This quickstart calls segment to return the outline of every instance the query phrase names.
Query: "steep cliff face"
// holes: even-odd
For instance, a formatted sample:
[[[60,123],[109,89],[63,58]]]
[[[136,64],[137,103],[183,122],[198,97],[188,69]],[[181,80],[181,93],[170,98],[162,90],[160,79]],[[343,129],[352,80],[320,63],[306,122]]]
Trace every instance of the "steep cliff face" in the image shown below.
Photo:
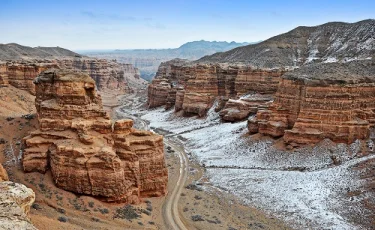
[[[28,91],[35,96],[35,87],[32,82],[36,77],[39,74],[43,71],[50,68],[61,68],[84,72],[88,74],[94,79],[99,90],[105,91],[108,90],[117,90],[123,92],[133,87],[141,87],[145,84],[144,80],[140,79],[139,70],[128,64],[121,64],[116,62],[112,62],[102,59],[79,58],[71,59],[42,60],[24,61],[15,61],[0,63],[0,86],[12,85],[17,88]]]
[[[229,99],[225,104],[224,108],[220,112],[219,114],[223,120],[227,121],[231,121],[231,122],[244,120],[250,116],[256,114],[258,110],[263,109],[267,109],[268,105],[273,98],[273,96],[268,94],[264,95],[260,94],[256,94],[252,95],[248,95],[245,97],[237,100],[233,99]]]
[[[35,88],[32,82],[35,77],[40,73],[45,70],[49,68],[54,68],[58,66],[53,63],[39,63],[17,62],[8,62],[3,64],[0,68],[0,81],[4,86],[9,84],[19,89],[25,90],[29,92],[35,96]]]
[[[148,100],[147,102],[148,108],[153,108],[161,106],[166,104],[169,90],[171,89],[171,86],[167,79],[159,78],[161,79],[154,79],[150,85],[148,87]]]
[[[175,105],[175,111],[182,111],[186,114],[195,114],[201,116],[205,116],[207,112],[212,106],[215,100],[219,98],[222,103],[221,108],[224,108],[226,102],[229,98],[236,99],[245,94],[259,94],[253,98],[253,102],[248,102],[248,107],[253,107],[249,110],[257,112],[257,106],[263,106],[263,104],[272,99],[271,95],[276,92],[277,87],[280,76],[286,71],[282,69],[254,69],[249,66],[244,65],[214,64],[197,64],[186,62],[179,60],[173,60],[167,63],[163,63],[160,67],[157,76],[149,86],[148,95],[149,107],[155,107],[165,105],[167,109]],[[232,121],[236,121],[244,119],[251,113],[246,106],[239,106],[245,103],[241,101],[236,108],[242,111],[235,115],[231,112],[237,113],[232,109],[228,116],[222,115],[224,120]],[[229,113],[229,108],[222,113]],[[231,101],[232,104],[227,106],[232,106],[234,101]]]
[[[40,129],[32,133],[24,139],[23,169],[27,172],[37,171],[43,173],[50,169],[55,183],[60,188],[78,193],[96,196],[108,201],[119,201],[131,203],[138,203],[140,197],[158,196],[165,195],[168,176],[164,158],[163,137],[150,132],[134,130],[132,120],[119,120],[113,124],[102,107],[101,97],[96,93],[95,81],[85,73],[68,70],[51,69],[43,72],[35,79],[36,89],[36,98],[35,103],[38,115]]]
[[[326,138],[328,138],[336,142],[351,143],[357,139],[365,139],[369,137],[369,128],[374,125],[375,109],[374,97],[375,95],[375,64],[371,61],[366,62],[354,61],[350,63],[342,64],[331,63],[307,66],[295,71],[285,74],[282,78],[274,101],[268,110],[258,111],[256,119],[249,120],[249,132],[257,132],[276,137],[283,136],[285,142],[292,145],[316,143]]]
[[[129,82],[134,88],[138,85],[142,85],[144,81],[140,79],[140,75],[138,69],[129,64],[123,64],[102,59],[78,58],[74,59],[61,60],[57,62],[61,68],[75,70],[84,72],[90,75],[95,81],[98,89],[103,91],[108,90],[117,90],[124,91],[128,89]]]

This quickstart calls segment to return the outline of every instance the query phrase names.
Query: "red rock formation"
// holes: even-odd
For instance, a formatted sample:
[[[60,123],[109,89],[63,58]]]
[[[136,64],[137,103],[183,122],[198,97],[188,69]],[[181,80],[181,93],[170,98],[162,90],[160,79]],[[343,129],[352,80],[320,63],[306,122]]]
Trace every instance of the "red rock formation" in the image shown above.
[[[213,104],[214,100],[219,97],[221,102],[226,102],[229,98],[236,99],[242,95],[250,93],[268,94],[272,94],[276,92],[278,82],[280,77],[285,71],[281,69],[274,70],[266,69],[254,69],[248,66],[242,65],[214,64],[195,64],[186,62],[180,62],[172,60],[161,65],[155,79],[149,87],[148,97],[149,107],[155,107],[165,105],[169,108],[176,104],[175,111],[183,110],[185,114],[196,114],[203,117]],[[176,99],[167,99],[169,91],[173,91],[169,94],[174,95],[174,86],[184,89],[176,93]],[[217,110],[224,107],[225,103],[221,103]],[[246,115],[242,115],[237,119],[242,119]],[[228,119],[234,119],[235,115]],[[168,87],[167,83],[173,87]]]
[[[176,96],[177,90],[176,88],[172,87],[168,92],[165,105],[165,109],[167,110],[171,108],[175,105],[176,100]]]
[[[292,145],[316,143],[326,138],[328,138],[336,142],[351,143],[358,139],[367,139],[369,136],[369,128],[375,124],[375,103],[373,99],[375,96],[375,65],[370,62],[354,62],[343,64],[321,64],[304,67],[291,73],[285,74],[280,83],[279,88],[275,96],[275,100],[268,110],[258,112],[256,120],[249,121],[249,128],[250,132],[254,132],[258,129],[259,133],[270,135],[275,137],[284,136],[284,141]]]
[[[35,88],[32,82],[35,77],[40,73],[45,70],[49,68],[57,67],[57,65],[52,63],[39,63],[17,62],[7,62],[0,67],[0,83],[4,86],[9,84],[19,89],[25,90],[29,92],[35,96]]]
[[[169,90],[171,89],[171,86],[166,79],[154,79],[150,85],[148,87],[148,100],[147,102],[148,108],[153,108],[161,106],[166,104]]]
[[[67,59],[45,60],[21,61],[13,61],[0,64],[0,86],[12,85],[17,88],[28,91],[35,96],[35,87],[32,81],[38,74],[47,69],[52,68],[60,68],[69,69],[77,71],[82,71],[90,75],[94,79],[99,90],[105,91],[106,90],[117,90],[124,91],[129,89],[129,84],[133,87],[143,84],[143,80],[140,79],[139,70],[128,64],[122,64],[115,62],[102,59],[84,58],[71,58]]]
[[[195,69],[195,78],[187,80],[186,84],[185,89],[184,99],[182,108],[185,114],[196,114],[200,116],[206,115],[207,111],[211,108],[218,93],[218,80],[216,74],[216,67],[209,65],[198,65]]]
[[[237,76],[235,80],[235,88],[238,95],[248,94],[250,92],[256,92],[262,94],[274,94],[277,90],[278,85],[280,77],[285,73],[285,70],[280,70],[276,69],[272,70],[260,69],[254,69],[250,67],[244,67],[240,69],[239,68]]]
[[[86,74],[73,71],[52,69],[45,71],[36,78],[36,105],[40,129],[32,133],[24,139],[25,148],[23,158],[23,167],[26,172],[38,171],[45,172],[50,168],[56,185],[60,188],[78,193],[96,196],[108,201],[119,201],[131,203],[138,203],[140,197],[158,196],[165,195],[168,176],[164,160],[163,137],[147,131],[140,131],[132,128],[133,122],[129,120],[117,120],[113,125],[107,114],[103,110],[100,96],[96,94],[95,81]]]
[[[263,109],[267,108],[268,104],[272,99],[272,95],[264,95],[258,94],[256,95],[251,95],[244,98],[238,99],[239,100],[230,99],[226,102],[224,107],[220,112],[219,114],[223,120],[227,121],[231,121],[231,122],[244,120],[249,117],[249,115],[257,113],[258,109]]]
[[[182,87],[178,87],[180,88],[177,88],[176,94],[175,105],[175,112],[177,112],[181,110],[182,110],[183,106],[183,102],[185,93],[185,91]]]

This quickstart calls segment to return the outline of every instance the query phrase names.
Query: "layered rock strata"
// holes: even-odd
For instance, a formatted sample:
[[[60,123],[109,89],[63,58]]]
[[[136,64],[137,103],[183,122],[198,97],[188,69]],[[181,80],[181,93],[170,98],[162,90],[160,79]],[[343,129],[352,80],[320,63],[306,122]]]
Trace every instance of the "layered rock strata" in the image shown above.
[[[40,63],[18,62],[9,62],[1,64],[0,71],[0,84],[4,85],[11,85],[19,89],[27,91],[35,96],[35,88],[32,82],[38,74],[45,70],[49,68],[57,67],[57,64],[53,63]]]
[[[61,68],[84,72],[90,75],[95,81],[98,89],[103,91],[108,90],[116,90],[125,91],[129,89],[129,85],[135,87],[143,84],[144,81],[140,79],[140,74],[138,69],[128,64],[122,64],[112,61],[108,61],[103,59],[83,58],[70,58],[66,59],[46,60],[15,61],[12,61],[0,63],[0,86],[5,86],[9,84],[15,87],[29,92],[35,96],[35,87],[32,81],[43,71],[50,68]]]
[[[165,105],[167,109],[175,105],[175,111],[182,111],[186,114],[190,114],[204,116],[214,103],[216,99],[221,98],[220,102],[225,102],[229,99],[237,99],[244,94],[255,93],[264,95],[272,94],[276,92],[280,76],[286,71],[282,69],[266,69],[262,70],[241,64],[237,65],[219,64],[199,64],[173,60],[168,63],[163,63],[160,67],[156,77],[150,85],[148,91],[148,104],[149,108]],[[238,120],[245,119],[242,115],[237,119],[232,115],[233,119]],[[219,103],[222,109],[226,104]],[[175,99],[170,98],[175,95]]]
[[[160,196],[165,195],[168,178],[164,157],[163,137],[148,131],[142,131],[134,129],[132,120],[119,120],[112,123],[102,106],[101,98],[96,92],[95,81],[86,74],[69,70],[52,69],[43,72],[35,79],[36,91],[36,98],[35,103],[38,115],[40,129],[24,138],[24,146],[23,165],[24,171],[29,172],[37,171],[42,173],[51,170],[54,181],[58,187],[73,192],[95,196],[107,201],[118,201],[130,203],[138,203],[141,197]]]
[[[283,136],[285,142],[292,145],[316,143],[326,138],[328,138],[336,142],[351,143],[358,139],[367,139],[369,136],[369,128],[375,124],[375,63],[368,61],[353,61],[353,62],[342,64],[333,63],[327,64],[319,64],[308,66],[302,68],[286,74],[282,77],[274,102],[270,105],[268,110],[258,111],[256,118],[249,121],[248,128],[251,133],[257,132],[276,137]]]
[[[269,103],[273,99],[273,95],[267,95],[258,94],[254,95],[248,95],[247,97],[241,98],[237,100],[233,99],[229,99],[225,104],[224,108],[220,112],[219,114],[223,120],[228,121],[234,122],[235,121],[239,121],[247,119],[251,115],[256,114],[258,110],[263,110],[267,108]]]

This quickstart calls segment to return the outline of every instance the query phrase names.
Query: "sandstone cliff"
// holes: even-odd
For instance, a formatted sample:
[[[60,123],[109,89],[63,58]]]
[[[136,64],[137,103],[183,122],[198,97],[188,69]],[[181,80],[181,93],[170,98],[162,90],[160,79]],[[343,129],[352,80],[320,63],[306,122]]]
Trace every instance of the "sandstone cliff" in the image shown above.
[[[220,99],[223,108],[228,99],[238,99],[241,96],[248,94],[255,96],[247,99],[247,106],[239,106],[245,104],[244,100],[239,101],[238,108],[230,110],[229,106],[235,104],[233,100],[222,114],[228,114],[228,116],[223,115],[222,118],[228,121],[236,121],[246,119],[249,114],[256,113],[258,106],[264,106],[268,101],[272,100],[272,94],[276,92],[280,76],[286,71],[282,69],[255,69],[249,66],[238,64],[196,64],[177,59],[166,63],[162,63],[153,82],[149,85],[148,92],[148,107],[151,108],[165,105],[167,109],[175,106],[175,111],[182,110],[184,114],[190,114],[204,116],[213,105],[215,100]]]
[[[130,91],[135,88],[142,88],[146,85],[146,81],[140,78],[140,71],[132,65],[119,63],[114,60],[99,59],[86,57],[65,49],[58,47],[36,47],[34,48],[13,43],[9,44],[0,44],[0,87],[11,85],[19,89],[25,90],[35,95],[35,88],[32,82],[37,75],[48,68],[58,68],[69,69],[77,71],[82,71],[90,75],[96,82],[97,88],[102,91],[109,90],[117,90],[120,92]]]
[[[4,86],[11,85],[19,89],[26,90],[35,96],[35,87],[32,82],[36,77],[39,74],[43,71],[50,68],[59,68],[70,69],[76,71],[82,71],[90,75],[94,79],[99,90],[103,91],[110,90],[117,90],[121,92],[129,91],[132,88],[142,87],[146,84],[144,80],[140,79],[140,75],[138,69],[133,67],[132,65],[119,63],[102,59],[82,58],[69,58],[67,59],[39,60],[25,61],[9,61],[0,63],[0,86]]]
[[[51,69],[43,72],[35,79],[36,91],[35,105],[37,110],[40,129],[32,133],[24,139],[23,169],[27,172],[39,171],[43,173],[50,169],[55,183],[60,188],[78,193],[92,195],[107,201],[118,201],[138,204],[140,197],[161,196],[166,194],[167,188],[168,175],[164,159],[163,137],[147,131],[141,131],[134,129],[132,120],[119,120],[112,123],[102,106],[101,98],[96,92],[95,81],[85,73],[68,70]]]
[[[248,126],[251,133],[259,132],[260,133],[277,137],[283,136],[285,143],[293,145],[316,143],[326,138],[328,138],[336,142],[351,143],[357,139],[367,139],[369,136],[369,129],[375,124],[375,104],[373,101],[375,93],[375,66],[374,62],[366,61],[353,61],[353,62],[342,64],[335,63],[310,65],[283,75],[274,102],[270,105],[268,110],[264,110],[258,111],[256,118],[250,120]]]

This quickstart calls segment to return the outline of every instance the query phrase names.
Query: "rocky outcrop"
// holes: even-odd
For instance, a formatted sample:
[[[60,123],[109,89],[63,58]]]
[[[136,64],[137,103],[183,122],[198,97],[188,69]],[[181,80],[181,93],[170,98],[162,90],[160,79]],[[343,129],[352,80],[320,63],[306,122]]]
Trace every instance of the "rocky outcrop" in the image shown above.
[[[32,82],[35,77],[40,73],[45,70],[49,68],[57,67],[57,65],[53,63],[40,63],[18,62],[8,62],[1,65],[0,70],[0,84],[4,85],[11,85],[19,89],[25,90],[29,92],[35,96],[35,88]]]
[[[18,61],[10,61],[0,64],[0,86],[11,85],[19,89],[26,90],[35,96],[35,88],[33,81],[36,77],[39,74],[43,71],[50,68],[61,68],[84,72],[90,75],[94,79],[99,90],[105,91],[106,90],[118,90],[122,92],[129,90],[129,87],[139,87],[144,84],[144,80],[140,79],[140,75],[138,69],[128,64],[122,64],[115,62],[102,59],[84,58],[70,58],[66,59],[44,60]]]
[[[8,175],[0,163],[0,229],[28,229],[32,230],[36,229],[31,223],[28,216],[31,206],[35,200],[35,193],[30,189],[23,185],[8,181]]]
[[[256,114],[259,109],[267,109],[268,105],[273,98],[272,95],[267,95],[258,94],[254,95],[248,95],[245,97],[237,100],[233,99],[229,99],[225,104],[224,108],[220,112],[219,114],[223,120],[228,121],[234,122],[235,121],[239,121],[247,119],[251,115]]]
[[[209,65],[197,65],[194,69],[195,79],[188,79],[185,85],[185,90],[184,99],[183,103],[182,108],[185,114],[196,114],[200,116],[206,115],[207,111],[211,108],[218,93],[218,79],[216,75],[216,67]]]
[[[253,108],[253,113],[256,104],[260,105],[261,101],[266,102],[272,99],[269,95],[276,92],[277,87],[280,76],[286,71],[282,69],[254,69],[249,66],[244,65],[214,64],[199,64],[184,62],[176,59],[161,65],[155,79],[149,86],[148,93],[148,102],[149,108],[165,105],[167,109],[175,105],[175,111],[182,110],[185,115],[194,115],[205,116],[207,112],[212,106],[216,99],[220,99],[220,107],[215,110],[218,111],[224,107],[227,99],[239,99],[240,96],[251,93],[261,95],[268,95],[261,99],[254,99],[254,102],[249,102]],[[240,112],[243,114],[224,116],[224,113],[229,113],[229,107],[222,114],[225,119],[233,121],[245,119],[251,112]],[[240,110],[249,110],[242,106]],[[233,106],[233,102],[227,106]]]
[[[74,59],[67,59],[58,61],[60,68],[67,69],[84,72],[88,74],[95,80],[97,88],[102,91],[109,90],[117,90],[124,91],[128,89],[128,83],[130,82],[134,85],[137,81],[140,85],[143,82],[140,78],[140,74],[138,69],[129,64],[122,64],[112,61],[108,61],[104,59],[82,58],[76,58]]]
[[[276,137],[283,136],[284,140],[287,144],[295,145],[316,143],[326,138],[328,138],[336,142],[351,143],[358,139],[367,139],[369,136],[369,128],[375,124],[375,103],[373,103],[375,95],[375,63],[368,61],[354,61],[349,63],[341,64],[334,63],[310,65],[288,73],[283,76],[276,94],[274,102],[270,105],[268,110],[258,111],[256,118],[249,121],[248,126],[251,133],[257,132]]]
[[[0,182],[9,180],[8,175],[6,171],[0,163]]]
[[[171,86],[167,79],[160,78],[162,79],[157,78],[159,79],[154,79],[150,85],[148,87],[148,98],[147,102],[148,108],[153,108],[165,105],[167,101],[168,93],[171,88]]]
[[[161,196],[166,194],[168,175],[164,159],[163,137],[147,131],[141,131],[134,129],[132,120],[119,120],[112,123],[102,106],[101,98],[96,92],[95,81],[85,73],[68,70],[51,69],[43,72],[35,79],[36,89],[36,98],[35,103],[38,115],[40,129],[32,133],[24,139],[23,169],[27,172],[39,171],[43,173],[50,169],[55,183],[58,187],[73,192],[95,196],[107,201],[118,201],[130,203],[138,203],[140,197]]]
[[[31,206],[35,200],[35,193],[29,188],[21,184],[19,184],[9,181],[0,182],[0,229],[15,229],[36,230],[36,229],[29,220],[28,216]]]

